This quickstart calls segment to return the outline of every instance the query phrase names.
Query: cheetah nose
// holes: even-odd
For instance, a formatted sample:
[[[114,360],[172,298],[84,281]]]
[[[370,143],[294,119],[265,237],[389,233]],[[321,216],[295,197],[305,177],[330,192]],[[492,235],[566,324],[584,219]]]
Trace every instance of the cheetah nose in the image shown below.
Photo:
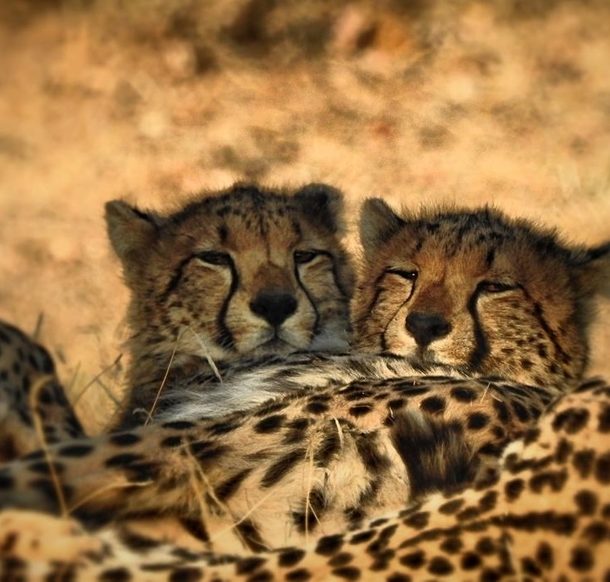
[[[297,301],[293,295],[283,292],[260,292],[249,305],[252,312],[262,318],[275,327],[279,326],[290,316],[297,310]]]
[[[405,324],[407,329],[414,338],[417,344],[421,346],[425,346],[437,339],[444,337],[451,331],[452,327],[450,323],[441,315],[436,313],[420,312],[414,312],[409,314],[406,318]]]

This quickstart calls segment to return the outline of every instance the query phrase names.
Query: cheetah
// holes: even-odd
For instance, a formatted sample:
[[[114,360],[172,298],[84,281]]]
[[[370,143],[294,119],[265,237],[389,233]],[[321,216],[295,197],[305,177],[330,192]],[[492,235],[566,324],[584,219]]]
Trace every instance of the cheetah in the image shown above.
[[[220,373],[230,373],[230,366],[246,356],[258,358],[305,350],[344,351],[348,348],[348,304],[352,294],[353,276],[351,263],[341,241],[344,230],[342,194],[337,190],[324,184],[310,184],[291,192],[238,183],[227,190],[197,197],[173,213],[144,212],[122,201],[113,201],[106,204],[106,219],[110,241],[123,266],[124,279],[131,293],[128,318],[131,335],[128,344],[131,361],[128,377],[128,399],[116,428],[128,428],[148,421],[172,399],[176,386],[182,387],[197,372],[197,386]],[[162,384],[164,401],[155,402]]]
[[[206,393],[193,393],[150,426],[57,444],[13,463],[0,470],[0,506],[71,513],[87,527],[115,531],[127,537],[133,521],[142,518],[174,519],[208,552],[237,555],[245,551],[260,552],[290,544],[300,546],[334,535],[345,535],[392,511],[409,511],[430,499],[458,495],[471,485],[478,492],[498,481],[498,460],[508,445],[524,437],[554,401],[571,394],[581,381],[587,358],[586,324],[591,317],[590,300],[597,293],[608,293],[609,243],[592,248],[566,246],[555,234],[509,218],[490,208],[473,211],[438,209],[397,215],[382,200],[371,200],[362,207],[361,236],[367,253],[353,302],[355,343],[363,353],[292,355],[251,372],[258,385],[266,385],[277,397],[252,408],[227,409],[222,417],[208,418],[204,410]],[[227,393],[243,382],[236,376],[223,386]]]
[[[303,350],[345,351],[348,345],[348,306],[353,288],[353,267],[341,241],[344,231],[343,196],[336,188],[322,184],[311,184],[289,191],[238,183],[224,191],[199,194],[173,212],[164,214],[141,210],[119,199],[106,204],[106,220],[111,244],[122,264],[124,279],[131,292],[128,321],[131,330],[127,396],[115,428],[135,426],[149,421],[175,398],[175,389],[186,390],[190,384],[223,393],[223,386],[214,381],[230,376],[235,363],[278,358],[289,352]],[[0,325],[0,444],[0,461],[10,460],[39,448],[42,434],[47,444],[86,435],[67,401],[47,352],[13,327]],[[29,390],[31,383],[43,388],[39,394]],[[42,420],[41,434],[35,431],[35,420]],[[216,415],[211,393],[209,415]],[[52,385],[41,381],[48,375],[54,379]],[[156,402],[161,385],[163,398]]]
[[[404,582],[415,580],[607,580],[610,576],[610,486],[610,450],[607,436],[610,431],[610,385],[596,380],[583,382],[574,392],[560,396],[524,434],[505,451],[500,472],[494,478],[449,495],[437,493],[412,506],[376,517],[357,530],[331,533],[305,545],[285,547],[252,555],[211,553],[146,538],[118,529],[92,533],[73,520],[54,518],[44,514],[11,510],[0,513],[0,568],[6,578],[32,581],[58,579],[69,575],[71,580],[196,580],[205,581],[262,580],[272,581],[381,580]]]
[[[10,460],[40,447],[40,437],[50,444],[85,435],[81,424],[69,404],[62,387],[57,377],[53,361],[45,348],[35,342],[14,326],[0,322],[0,463]],[[36,421],[41,422],[37,433]]]

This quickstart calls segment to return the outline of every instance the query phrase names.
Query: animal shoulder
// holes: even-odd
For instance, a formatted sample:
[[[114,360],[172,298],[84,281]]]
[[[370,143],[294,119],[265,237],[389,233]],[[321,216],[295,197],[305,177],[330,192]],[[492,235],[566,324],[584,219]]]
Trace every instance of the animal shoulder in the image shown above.
[[[610,245],[587,248],[566,245],[556,236],[488,209],[473,211],[440,210],[397,214],[379,199],[364,204],[361,219],[361,236],[366,255],[352,305],[356,352],[352,355],[300,354],[268,359],[256,369],[243,368],[217,389],[230,394],[249,373],[255,389],[267,390],[275,398],[246,408],[228,399],[223,415],[211,419],[206,411],[210,393],[190,389],[187,403],[168,402],[164,419],[143,428],[60,444],[4,467],[0,473],[0,506],[60,512],[62,503],[89,528],[111,517],[122,548],[140,517],[173,519],[183,527],[179,533],[161,533],[173,556],[180,554],[199,576],[226,580],[237,574],[271,579],[290,574],[290,579],[332,576],[354,579],[369,572],[386,572],[396,580],[407,580],[421,569],[431,576],[473,571],[485,579],[540,570],[572,578],[575,572],[604,573],[608,566],[587,544],[603,544],[608,525],[607,452],[593,435],[607,431],[607,385],[581,382],[587,359],[589,303],[596,293],[607,293]],[[44,470],[46,454],[62,480],[58,491]],[[186,553],[186,540],[211,553],[207,558]],[[147,556],[131,547],[131,560],[145,565]],[[138,543],[162,547],[148,532]],[[268,555],[266,550],[290,545],[292,549]],[[259,557],[238,557],[251,551],[264,553]],[[99,572],[104,560],[90,566]]]

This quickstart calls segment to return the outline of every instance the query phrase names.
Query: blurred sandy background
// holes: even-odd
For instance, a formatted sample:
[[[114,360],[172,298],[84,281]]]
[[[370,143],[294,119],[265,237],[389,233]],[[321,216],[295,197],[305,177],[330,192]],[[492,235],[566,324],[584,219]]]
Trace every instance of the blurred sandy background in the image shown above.
[[[595,243],[610,237],[610,3],[605,0],[446,0],[325,1],[319,0],[3,0],[0,4],[0,316],[33,333],[43,314],[38,338],[50,347],[81,415],[90,428],[102,426],[120,392],[123,361],[113,366],[126,333],[122,321],[126,298],[117,263],[110,254],[102,219],[103,201],[121,196],[155,208],[188,192],[226,186],[238,178],[276,184],[329,181],[346,191],[352,215],[363,196],[378,195],[409,205],[446,200],[472,205],[486,202],[559,228],[572,240]],[[610,309],[601,302],[591,371],[610,374]]]

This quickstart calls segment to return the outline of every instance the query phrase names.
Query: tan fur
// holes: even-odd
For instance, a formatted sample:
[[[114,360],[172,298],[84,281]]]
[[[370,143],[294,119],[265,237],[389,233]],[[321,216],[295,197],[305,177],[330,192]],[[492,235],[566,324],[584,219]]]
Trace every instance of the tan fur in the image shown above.
[[[311,349],[347,349],[347,306],[352,290],[352,271],[341,241],[343,226],[341,193],[329,186],[313,184],[291,192],[238,184],[227,190],[198,197],[172,214],[143,213],[119,201],[108,203],[106,213],[110,240],[123,265],[125,280],[132,293],[128,320],[133,333],[129,345],[133,361],[129,374],[129,401],[121,423],[128,425],[138,423],[132,414],[135,409],[149,410],[172,358],[170,375],[164,389],[166,393],[185,376],[206,367],[207,357],[219,363],[235,361],[246,356],[259,356]],[[296,302],[295,311],[276,329],[257,313],[253,303],[267,294],[289,296]],[[299,263],[298,252],[314,252],[313,258],[306,263]],[[230,257],[225,264],[213,264],[205,259],[205,253],[215,253],[211,259],[217,262]]]
[[[566,246],[554,234],[522,221],[512,220],[490,208],[473,211],[460,211],[456,209],[435,209],[397,215],[382,200],[370,200],[364,205],[361,232],[366,258],[358,291],[352,306],[357,349],[405,356],[414,366],[446,365],[466,373],[487,374],[505,377],[527,384],[566,387],[573,385],[582,375],[587,359],[586,331],[590,316],[590,300],[596,292],[606,293],[610,270],[608,245],[593,249]],[[452,328],[447,334],[434,338],[428,345],[419,345],[406,324],[410,313],[436,314]],[[405,273],[414,274],[414,281],[404,277]]]
[[[585,545],[606,536],[609,504],[604,487],[610,479],[610,462],[603,438],[594,438],[610,429],[607,400],[610,389],[602,383],[584,383],[578,391],[564,396],[581,378],[586,361],[588,304],[594,292],[602,292],[609,245],[593,249],[563,246],[555,236],[487,209],[471,212],[442,211],[398,216],[378,200],[364,206],[362,221],[363,242],[369,253],[355,303],[355,328],[366,351],[384,350],[386,354],[286,356],[284,361],[260,370],[260,381],[272,387],[284,383],[301,388],[278,399],[216,419],[180,420],[53,446],[48,450],[68,507],[88,525],[109,521],[100,536],[120,553],[102,561],[107,568],[148,559],[134,548],[145,545],[185,557],[194,574],[222,580],[260,570],[261,579],[280,578],[276,555],[247,558],[245,551],[261,552],[291,543],[303,569],[291,572],[296,579],[352,578],[386,570],[404,576],[423,568],[431,576],[471,571],[484,577],[533,575],[543,568],[559,576],[586,571],[601,577],[608,565]],[[0,471],[0,505],[59,511],[43,454],[34,454]],[[417,333],[408,326],[412,313],[433,315],[444,331],[413,347]],[[141,523],[142,515],[154,520],[159,534],[179,548],[150,538],[127,542],[131,518]],[[182,523],[191,548],[198,538],[207,556],[184,554]],[[522,503],[511,507],[514,479],[519,478]],[[86,561],[83,571],[100,573],[99,557]],[[538,554],[533,555],[524,532],[535,532]],[[543,540],[558,556],[554,563],[545,562]],[[498,458],[512,441],[502,472],[498,478]],[[455,544],[476,555],[464,563]],[[568,541],[560,528],[576,524]],[[366,521],[388,514],[359,532]],[[305,551],[308,543],[317,537],[317,545]],[[446,509],[453,500],[459,509]]]

